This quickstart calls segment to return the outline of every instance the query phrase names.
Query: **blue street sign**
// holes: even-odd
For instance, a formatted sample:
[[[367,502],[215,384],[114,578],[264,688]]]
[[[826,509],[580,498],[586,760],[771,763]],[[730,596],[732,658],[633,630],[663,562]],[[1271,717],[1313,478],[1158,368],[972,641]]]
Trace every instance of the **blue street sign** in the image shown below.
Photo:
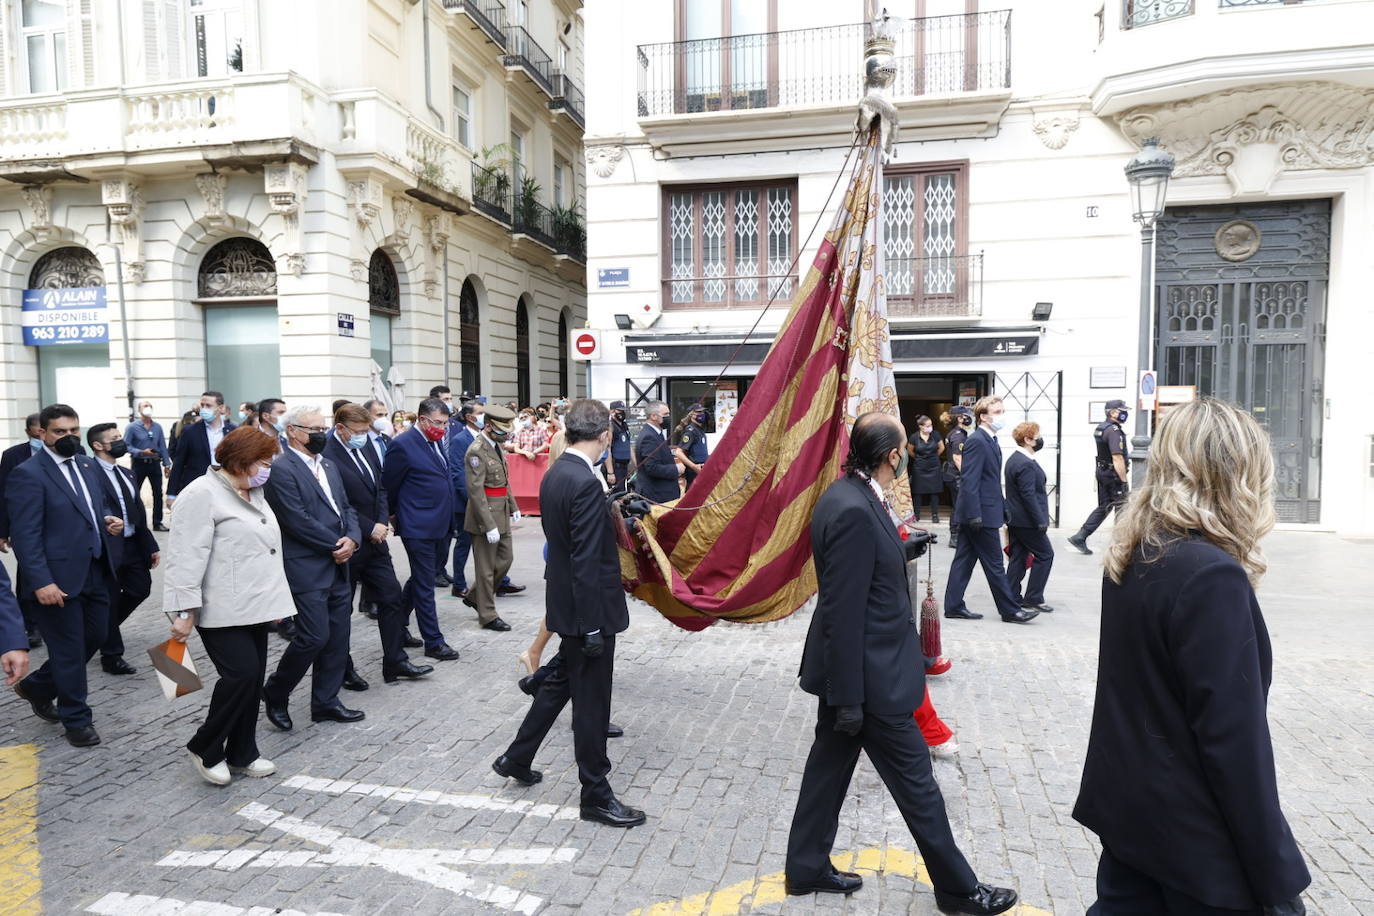
[[[22,302],[23,344],[31,346],[104,343],[108,341],[108,327],[105,286],[92,287],[24,290]]]
[[[601,268],[597,269],[598,288],[629,288],[629,267],[620,267],[618,268]]]

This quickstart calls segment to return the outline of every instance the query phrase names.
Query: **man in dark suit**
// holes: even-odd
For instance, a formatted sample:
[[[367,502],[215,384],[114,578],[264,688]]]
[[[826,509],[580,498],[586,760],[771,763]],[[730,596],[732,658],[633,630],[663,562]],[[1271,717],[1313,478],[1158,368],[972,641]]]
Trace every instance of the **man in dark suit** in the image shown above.
[[[939,909],[947,913],[996,914],[1012,908],[1018,896],[1011,890],[981,885],[955,842],[933,773],[928,748],[912,716],[925,697],[924,663],[909,594],[905,551],[884,493],[904,468],[907,434],[895,417],[872,411],[857,418],[851,434],[846,476],[832,484],[816,505],[810,528],[818,582],[818,600],[804,647],[799,686],[819,698],[815,739],[805,766],[788,844],[785,879],[788,894],[853,893],[863,885],[858,874],[837,872],[830,860],[840,812],[860,751],[868,755],[909,826],[930,875]]]
[[[147,515],[131,472],[117,464],[117,460],[128,453],[127,443],[120,435],[115,423],[100,423],[88,428],[87,441],[99,467],[114,491],[123,524],[121,536],[106,538],[115,559],[115,575],[111,594],[108,634],[100,648],[102,670],[112,675],[130,675],[137,670],[123,658],[125,652],[120,626],[149,595],[152,587],[151,571],[158,565],[160,558],[159,546],[147,523]]]
[[[357,516],[359,530],[363,536],[360,548],[349,561],[352,582],[363,586],[376,603],[378,628],[383,650],[383,678],[389,684],[401,677],[418,678],[433,672],[431,666],[416,666],[409,661],[404,644],[405,613],[401,588],[393,567],[387,543],[390,515],[386,492],[382,484],[382,465],[370,443],[368,433],[371,418],[366,409],[355,404],[345,404],[334,414],[334,426],[323,453],[339,469],[347,501]]]
[[[201,395],[198,421],[184,427],[178,436],[172,453],[173,463],[167,483],[166,505],[170,509],[180,490],[214,466],[213,454],[225,435],[236,427],[226,418],[222,392],[206,391]]]
[[[264,492],[281,528],[285,572],[296,609],[296,632],[262,691],[267,719],[284,731],[293,728],[288,709],[289,695],[312,666],[311,721],[357,722],[365,717],[363,711],[346,708],[338,698],[348,661],[352,591],[347,564],[362,541],[356,513],[348,502],[342,476],[332,462],[320,456],[325,447],[328,428],[318,408],[302,404],[286,413],[288,450],[275,461]]]
[[[606,778],[611,768],[606,752],[613,673],[615,635],[629,626],[613,524],[607,510],[604,483],[592,467],[610,442],[610,411],[599,400],[575,400],[564,417],[567,449],[547,470],[540,486],[541,522],[548,546],[545,580],[546,626],[562,637],[558,655],[562,662],[544,681],[508,750],[492,764],[497,773],[531,786],[543,777],[531,767],[535,753],[570,697],[573,705],[574,748],[581,785],[581,818],[617,827],[632,827],[645,822],[645,812],[620,804]]]
[[[662,503],[678,499],[681,494],[678,482],[684,468],[675,461],[670,444],[665,440],[670,420],[670,412],[666,404],[660,401],[653,401],[647,407],[646,421],[636,441],[635,452],[636,467],[635,490],[652,501]]]
[[[1027,422],[1017,426],[1013,432],[1013,440],[1019,448],[1007,460],[1004,472],[1009,542],[1008,573],[1009,584],[1020,606],[1044,613],[1053,611],[1053,607],[1045,603],[1044,591],[1055,556],[1046,531],[1050,523],[1045,472],[1033,455],[1045,444],[1038,424]],[[1030,557],[1034,559],[1025,593],[1020,589]]]
[[[29,666],[29,654],[28,641],[20,608],[12,589],[8,572],[0,564],[0,672],[4,677],[6,686],[13,686],[27,674]]]
[[[454,520],[453,484],[447,457],[441,445],[449,430],[447,409],[441,399],[429,398],[420,403],[416,425],[393,439],[382,472],[383,485],[387,493],[394,528],[401,538],[409,560],[410,576],[402,592],[407,619],[413,610],[423,638],[426,656],[440,660],[457,660],[460,653],[448,645],[439,627],[434,593],[436,573],[443,561],[445,548]]]
[[[982,615],[968,610],[964,599],[974,564],[981,563],[999,613],[1005,622],[1024,624],[1038,616],[1038,611],[1019,607],[1007,579],[999,533],[1005,521],[1005,503],[1001,487],[1001,451],[995,435],[1005,424],[1005,410],[1000,397],[986,396],[973,405],[976,428],[963,444],[959,491],[951,521],[960,527],[961,538],[951,565],[944,598],[945,618],[981,619]]]
[[[0,455],[0,552],[9,552],[10,542],[10,527],[7,501],[3,497],[8,476],[15,468],[43,449],[42,428],[39,422],[39,414],[35,413],[27,416],[25,424],[27,440],[4,450]],[[25,588],[21,572],[17,577],[18,600],[30,648],[36,648],[42,645],[42,638],[36,625],[37,603],[30,590]]]
[[[460,407],[458,413],[459,424],[451,423],[447,437],[447,453],[454,494],[454,534],[452,540],[452,556],[451,593],[454,597],[465,598],[468,592],[466,566],[472,547],[471,534],[464,529],[468,502],[466,470],[466,454],[480,430],[486,406],[467,399]]]
[[[40,411],[44,452],[14,469],[6,483],[6,498],[9,504],[12,541],[23,580],[40,605],[37,622],[48,648],[48,662],[14,686],[15,690],[41,719],[64,724],[67,739],[73,746],[86,747],[100,743],[87,702],[86,664],[108,636],[108,615],[115,560],[104,535],[119,536],[124,528],[112,488],[91,459],[78,455],[80,421],[75,411],[65,404],[53,404]]]

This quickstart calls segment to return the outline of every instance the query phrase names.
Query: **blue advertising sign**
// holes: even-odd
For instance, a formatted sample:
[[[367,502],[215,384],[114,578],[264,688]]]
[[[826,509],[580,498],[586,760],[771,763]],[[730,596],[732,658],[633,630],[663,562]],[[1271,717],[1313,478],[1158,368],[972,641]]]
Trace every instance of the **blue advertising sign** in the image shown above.
[[[601,268],[597,269],[598,287],[603,289],[610,288],[629,288],[629,267],[620,267],[618,268]]]
[[[92,287],[24,290],[22,302],[23,344],[33,346],[107,342],[108,328],[106,310],[106,290],[104,286]]]

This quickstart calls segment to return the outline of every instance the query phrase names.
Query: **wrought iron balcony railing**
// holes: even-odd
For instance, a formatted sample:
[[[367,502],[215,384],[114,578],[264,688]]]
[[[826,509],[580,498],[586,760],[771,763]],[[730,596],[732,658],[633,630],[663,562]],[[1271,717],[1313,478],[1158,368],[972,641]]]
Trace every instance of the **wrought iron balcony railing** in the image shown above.
[[[500,0],[443,0],[445,9],[451,12],[466,14],[479,29],[501,48],[506,48],[506,9]]]
[[[538,86],[552,99],[555,95],[553,76],[554,72],[552,59],[532,37],[526,29],[520,26],[509,26],[506,31],[506,53],[503,57],[503,65],[509,69],[523,69]]]
[[[562,111],[568,115],[570,119],[580,127],[585,128],[585,98],[582,91],[571,78],[564,73],[559,72],[554,74],[554,98],[549,101],[548,106],[552,111]]]
[[[586,260],[586,236],[585,225],[581,214],[570,208],[555,208],[552,212],[552,222],[556,252],[585,264]]]
[[[1123,9],[1121,23],[1122,29],[1131,29],[1193,15],[1194,11],[1194,0],[1123,0]]]
[[[527,236],[555,251],[559,248],[555,235],[554,216],[553,211],[530,196],[517,195],[513,203],[513,218],[512,233]]]
[[[889,257],[885,258],[888,312],[891,318],[957,317],[975,317],[982,314],[983,255],[979,253],[921,258],[901,258]]]
[[[847,25],[643,45],[637,49],[639,77],[638,117],[818,104],[853,104],[862,93],[862,76],[854,61],[861,60],[867,24]],[[1010,10],[1000,10],[969,14],[921,18],[904,21],[896,37],[897,76],[892,94],[898,98],[1010,88]]]
[[[1245,7],[1271,5],[1283,5],[1287,6],[1300,5],[1306,3],[1319,2],[1319,0],[1219,0],[1219,8]]]
[[[485,167],[473,161],[472,168],[473,207],[507,226],[513,225],[512,204],[512,184],[510,174],[504,170]]]

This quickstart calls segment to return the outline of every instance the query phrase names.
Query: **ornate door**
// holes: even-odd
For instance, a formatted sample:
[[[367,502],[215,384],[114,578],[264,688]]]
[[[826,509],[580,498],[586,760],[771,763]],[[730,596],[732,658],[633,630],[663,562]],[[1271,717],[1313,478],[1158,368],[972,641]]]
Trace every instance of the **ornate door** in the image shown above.
[[[1326,288],[1329,270],[1330,200],[1316,200],[1215,207],[1171,208],[1159,226],[1156,257],[1158,357],[1162,385],[1196,385],[1199,394],[1225,399],[1248,409],[1272,437],[1276,467],[1276,495],[1279,520],[1287,522],[1319,521],[1323,354]]]

